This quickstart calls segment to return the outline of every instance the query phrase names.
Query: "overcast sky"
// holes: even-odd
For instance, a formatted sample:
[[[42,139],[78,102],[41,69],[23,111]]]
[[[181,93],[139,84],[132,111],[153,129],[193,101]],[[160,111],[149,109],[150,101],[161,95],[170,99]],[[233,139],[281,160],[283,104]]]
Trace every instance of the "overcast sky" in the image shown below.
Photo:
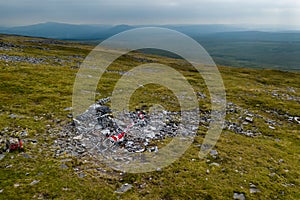
[[[44,22],[62,22],[80,24],[182,24],[274,24],[293,25],[300,26],[300,0],[85,0],[6,0],[0,0],[0,25],[11,26],[32,24]]]

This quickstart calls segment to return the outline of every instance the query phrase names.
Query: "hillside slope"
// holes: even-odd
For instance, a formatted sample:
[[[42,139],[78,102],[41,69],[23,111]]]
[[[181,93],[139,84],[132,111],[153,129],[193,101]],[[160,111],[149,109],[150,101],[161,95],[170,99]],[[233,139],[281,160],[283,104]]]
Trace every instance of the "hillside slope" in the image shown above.
[[[257,199],[300,199],[300,193],[300,127],[300,74],[296,72],[285,72],[274,70],[259,70],[218,66],[224,81],[227,97],[227,108],[226,125],[213,151],[205,159],[199,160],[198,153],[206,132],[207,120],[202,122],[194,141],[182,157],[169,166],[154,172],[139,174],[132,174],[116,171],[90,157],[86,152],[79,152],[74,142],[73,135],[68,135],[65,129],[73,124],[71,112],[73,84],[80,64],[93,47],[86,45],[56,40],[0,35],[0,145],[0,199],[232,199],[236,198]],[[155,62],[170,65],[186,76],[198,94],[201,113],[205,118],[209,117],[210,106],[209,95],[202,78],[183,61],[151,55],[146,56],[140,53],[131,53],[118,59],[109,69],[97,89],[97,99],[110,96],[114,85],[124,72],[142,63]],[[150,85],[142,90],[137,90],[132,100],[133,105],[140,106],[151,99],[154,103],[166,99],[164,95],[172,95],[163,87]],[[7,140],[20,137],[24,142],[25,152],[3,152]],[[175,109],[177,104],[172,101],[164,100],[164,108]],[[129,184],[133,187],[122,194],[119,189],[125,184]],[[159,147],[165,145],[171,138],[155,142]],[[137,97],[143,96],[142,103]],[[74,154],[67,151],[69,146]]]

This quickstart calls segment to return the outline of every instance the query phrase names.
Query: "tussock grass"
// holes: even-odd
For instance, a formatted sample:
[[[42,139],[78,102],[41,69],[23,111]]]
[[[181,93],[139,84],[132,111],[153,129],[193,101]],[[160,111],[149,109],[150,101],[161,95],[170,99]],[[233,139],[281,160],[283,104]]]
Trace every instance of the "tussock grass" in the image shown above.
[[[0,189],[4,189],[0,195],[0,199],[133,199],[232,199],[234,192],[244,193],[247,199],[299,199],[300,177],[299,167],[300,151],[299,124],[288,122],[282,115],[287,113],[292,116],[299,116],[299,101],[277,99],[269,93],[274,90],[297,97],[300,97],[300,74],[295,72],[284,72],[273,70],[259,70],[225,67],[219,67],[225,86],[228,100],[245,109],[278,122],[275,130],[269,129],[263,119],[255,119],[254,124],[263,135],[253,138],[236,134],[230,131],[224,130],[215,148],[219,154],[215,159],[208,155],[205,159],[199,160],[198,156],[199,148],[205,134],[205,129],[200,128],[194,142],[182,157],[171,165],[159,171],[142,174],[126,174],[121,176],[117,171],[107,175],[98,173],[94,170],[85,170],[87,177],[79,178],[74,168],[79,168],[83,170],[89,167],[84,162],[72,157],[72,162],[67,163],[69,169],[62,169],[60,159],[53,158],[53,153],[50,149],[56,134],[50,134],[71,121],[66,116],[71,111],[63,111],[65,107],[71,107],[71,98],[74,80],[78,69],[71,68],[82,60],[68,58],[72,61],[62,65],[56,63],[42,64],[32,64],[21,62],[10,62],[0,61],[0,131],[8,126],[8,132],[2,134],[9,135],[27,128],[29,134],[28,138],[37,138],[38,144],[26,144],[26,153],[32,158],[25,158],[22,153],[9,153],[0,162]],[[26,46],[26,48],[17,48],[12,51],[0,51],[1,54],[38,57],[55,56],[66,60],[68,56],[77,55],[84,57],[92,47],[75,43],[68,43],[64,45],[46,44],[35,44],[24,41],[32,38],[12,36],[1,36],[2,41],[7,41],[20,45]],[[145,105],[150,106],[148,102],[158,103],[165,96],[174,97],[172,93],[162,86],[154,85],[150,85],[136,91],[135,96],[131,99],[132,107]],[[149,55],[148,58],[173,67],[184,74],[195,90],[209,95],[201,76],[191,69],[184,67],[186,63],[173,59]],[[114,73],[106,73],[98,86],[98,98],[111,95],[114,85],[121,75]],[[137,60],[129,57],[121,57],[108,69],[120,71],[127,71],[140,64]],[[122,195],[113,192],[124,183],[130,183],[135,187]],[[164,107],[175,110],[178,106],[177,100],[173,98],[165,98]],[[206,111],[210,109],[210,103],[208,99],[202,99],[199,103],[201,110]],[[255,184],[261,193],[249,194],[249,183]],[[35,49],[34,45],[50,49],[46,50]],[[137,57],[145,57],[145,55],[138,53],[132,53]],[[17,115],[16,119],[9,117],[10,113]],[[34,180],[41,181],[34,185],[29,185]],[[265,111],[277,111],[278,115]],[[296,92],[291,92],[287,88],[293,88]],[[214,162],[221,166],[209,165]],[[137,96],[143,97],[138,100]],[[18,187],[13,186],[18,183]]]

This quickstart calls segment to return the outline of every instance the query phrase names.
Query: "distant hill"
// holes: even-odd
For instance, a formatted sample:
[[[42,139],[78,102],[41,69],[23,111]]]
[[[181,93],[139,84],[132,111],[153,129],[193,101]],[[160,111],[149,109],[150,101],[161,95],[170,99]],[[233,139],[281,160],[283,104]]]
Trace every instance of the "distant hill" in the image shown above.
[[[236,26],[231,25],[213,24],[204,24],[200,25],[167,25],[163,26],[163,27],[175,30],[181,32],[190,36],[204,35],[216,33],[231,32],[240,31],[244,31],[247,29]]]
[[[94,39],[98,40],[105,39],[122,32],[125,31],[135,28],[137,27],[126,25],[118,25],[116,26],[110,27],[104,30],[98,30],[95,34],[91,34],[89,38],[86,39]]]
[[[0,29],[1,33],[12,34],[22,35],[29,36],[38,37],[42,37],[58,39],[87,39],[96,34],[100,32],[104,32],[108,30],[113,26],[109,25],[77,25],[60,23],[48,22],[46,23],[37,24],[33,25],[23,26],[8,28],[4,28]]]
[[[79,25],[60,23],[50,22],[38,24],[25,26],[12,27],[10,28],[0,27],[0,33],[11,34],[23,35],[37,37],[42,37],[58,39],[73,39],[77,40],[96,39],[105,39],[109,37],[124,31],[139,27],[146,27],[142,25],[137,26],[121,25],[112,26],[114,25]],[[157,27],[163,27],[175,30],[186,34],[192,36],[202,35],[216,33],[225,32],[240,31],[245,29],[234,26],[224,25],[160,25]]]
[[[0,33],[21,35],[37,37],[41,37],[57,39],[80,40],[102,40],[124,31],[140,27],[146,27],[143,25],[132,26],[124,24],[120,25],[89,25],[81,24],[83,25],[49,22],[46,23],[43,23],[25,26],[9,27],[0,27]],[[214,24],[204,25],[154,25],[152,26],[167,28],[181,32],[197,39],[206,39],[230,40],[232,39],[237,40],[276,41],[300,41],[300,31],[289,31],[273,32],[259,31],[256,29],[250,30],[243,27],[230,25]]]
[[[239,67],[260,68],[273,68],[283,70],[300,71],[300,31],[286,30],[277,31],[261,27],[259,28],[248,28],[230,25],[224,25],[218,24],[216,25],[163,25],[157,26],[175,30],[191,36],[203,46],[213,58],[217,64]],[[77,25],[51,22],[32,25],[15,27],[8,28],[6,27],[0,27],[0,33],[21,35],[39,37],[68,40],[74,40],[91,44],[96,45],[100,42],[114,35],[124,31],[139,27],[146,27],[142,25],[136,26],[125,25],[127,24],[112,26],[114,25]],[[170,54],[163,54],[157,51],[146,51],[149,53],[167,56]]]
[[[272,41],[276,42],[291,41],[300,41],[300,32],[294,31],[293,33],[292,31],[288,32],[275,32],[255,31],[237,31],[233,32],[231,31],[229,32],[225,32],[213,33],[206,35],[205,34],[203,38],[203,35],[199,35],[198,39],[204,39],[208,40],[209,39],[227,40],[231,40],[256,41]]]

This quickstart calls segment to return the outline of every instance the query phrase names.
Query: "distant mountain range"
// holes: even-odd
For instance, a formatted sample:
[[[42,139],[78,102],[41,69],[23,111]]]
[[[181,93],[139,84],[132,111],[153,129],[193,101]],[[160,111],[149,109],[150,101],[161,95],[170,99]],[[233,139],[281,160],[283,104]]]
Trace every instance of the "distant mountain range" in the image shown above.
[[[12,34],[36,37],[42,37],[55,39],[78,40],[102,40],[119,33],[128,30],[140,27],[147,27],[143,25],[132,26],[128,25],[80,25],[51,22],[46,22],[48,23],[43,23],[25,26],[9,27],[0,27],[0,33],[8,34]],[[299,40],[300,31],[262,31],[268,29],[258,28],[248,28],[231,25],[217,25],[214,24],[210,25],[154,25],[152,26],[172,29],[188,35],[194,38],[201,38],[208,39],[206,38],[223,39],[234,39],[234,38],[246,40],[276,40],[280,41],[285,40]]]
[[[37,37],[43,37],[57,39],[73,39],[82,40],[86,39],[91,40],[100,39],[104,39],[121,32],[124,31],[139,27],[146,27],[142,25],[137,26],[121,25],[112,26],[114,25],[79,25],[60,23],[50,22],[38,24],[25,26],[11,27],[10,28],[0,27],[0,33],[21,35]],[[163,27],[172,29],[186,34],[192,36],[224,32],[242,31],[247,29],[234,26],[226,25],[165,25],[161,25],[157,27]]]
[[[108,25],[78,25],[58,23],[51,22],[47,22],[47,23],[36,24],[34,25],[22,26],[6,28],[0,28],[0,33],[12,34],[29,36],[36,37],[43,37],[57,39],[85,39],[89,38],[94,35],[96,35],[99,33],[103,33],[108,30],[112,28],[112,26]]]
[[[162,25],[154,27],[162,27],[172,29],[181,32],[190,36],[199,42],[208,52],[213,58],[217,64],[240,67],[267,68],[296,71],[300,71],[300,31],[294,30],[289,30],[283,27],[281,30],[271,28],[261,27],[253,27],[226,25]],[[140,27],[147,27],[142,25],[137,26],[123,25],[79,25],[50,22],[32,25],[6,28],[0,26],[0,33],[21,35],[25,36],[42,37],[55,39],[74,40],[96,45],[101,41],[109,37],[124,31]]]

